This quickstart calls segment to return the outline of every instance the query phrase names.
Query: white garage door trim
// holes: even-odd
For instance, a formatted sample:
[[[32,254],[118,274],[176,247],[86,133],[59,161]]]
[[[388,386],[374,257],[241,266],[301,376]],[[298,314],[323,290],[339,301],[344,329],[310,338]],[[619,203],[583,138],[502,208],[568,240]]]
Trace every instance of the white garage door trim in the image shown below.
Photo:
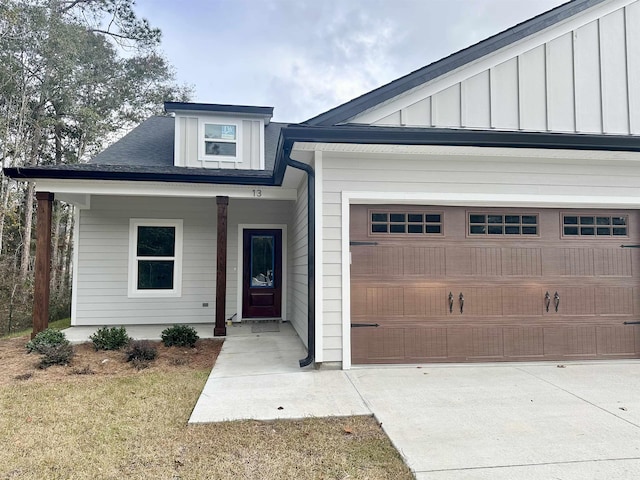
[[[367,192],[343,191],[341,199],[342,255],[342,363],[343,369],[351,369],[351,303],[350,292],[351,288],[350,271],[350,204],[414,204],[483,207],[530,207],[553,208],[589,208],[636,209],[640,208],[640,198],[627,196],[579,196],[557,195],[482,194],[468,193],[443,193]]]

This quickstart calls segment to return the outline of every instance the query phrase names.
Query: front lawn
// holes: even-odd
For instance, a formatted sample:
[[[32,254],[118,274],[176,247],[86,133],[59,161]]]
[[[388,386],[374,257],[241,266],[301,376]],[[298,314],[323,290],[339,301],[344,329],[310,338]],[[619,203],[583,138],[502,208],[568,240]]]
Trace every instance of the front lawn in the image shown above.
[[[37,356],[24,354],[22,348],[28,337],[0,340],[0,446],[0,479],[123,479],[383,479],[409,479],[413,477],[374,419],[370,417],[359,417],[265,422],[249,421],[187,426],[187,421],[221,345],[215,340],[199,341],[195,351],[188,348],[165,350],[158,346],[159,355],[149,368],[137,370],[122,361],[123,352],[95,352],[90,345],[79,346],[72,365],[65,367],[57,366],[44,370],[34,369]]]

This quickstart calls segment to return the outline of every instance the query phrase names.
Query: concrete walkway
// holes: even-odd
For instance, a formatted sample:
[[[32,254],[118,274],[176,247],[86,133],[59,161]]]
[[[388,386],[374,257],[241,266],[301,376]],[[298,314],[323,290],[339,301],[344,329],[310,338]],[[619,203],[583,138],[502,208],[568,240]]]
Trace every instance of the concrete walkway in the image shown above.
[[[283,324],[280,333],[251,334],[250,327],[244,325],[238,330],[231,330],[189,422],[214,422],[228,420],[294,418],[374,414],[419,480],[514,479],[562,479],[567,480],[640,478],[640,361],[566,363],[562,369],[554,363],[463,365],[436,365],[358,368],[347,371],[318,371],[298,368],[298,359],[305,357],[305,350],[289,324]]]

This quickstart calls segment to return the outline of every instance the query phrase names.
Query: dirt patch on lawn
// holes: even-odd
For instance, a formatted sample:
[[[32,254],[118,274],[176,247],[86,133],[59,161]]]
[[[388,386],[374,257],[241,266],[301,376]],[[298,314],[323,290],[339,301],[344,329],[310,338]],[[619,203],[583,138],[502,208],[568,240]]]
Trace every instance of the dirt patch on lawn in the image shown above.
[[[139,370],[126,360],[125,349],[114,351],[95,350],[92,343],[73,345],[74,357],[68,366],[52,366],[46,369],[38,369],[40,355],[36,353],[28,354],[24,346],[29,340],[28,336],[14,338],[0,340],[0,385],[27,381],[54,382],[63,378],[86,375],[99,376],[120,376],[136,374],[141,371],[152,372],[178,372],[186,369],[203,370],[212,369],[224,341],[216,339],[199,339],[195,348],[175,347],[166,347],[160,342],[151,342],[157,350],[157,358],[149,362],[146,368]]]

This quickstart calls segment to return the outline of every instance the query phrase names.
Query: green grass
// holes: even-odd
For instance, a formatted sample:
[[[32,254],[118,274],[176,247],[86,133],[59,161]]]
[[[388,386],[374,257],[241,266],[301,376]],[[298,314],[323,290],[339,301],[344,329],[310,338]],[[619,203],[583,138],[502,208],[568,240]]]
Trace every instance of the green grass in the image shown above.
[[[70,318],[65,318],[49,323],[48,328],[50,328],[58,330],[62,330],[70,327]],[[33,328],[29,328],[24,330],[13,332],[9,334],[1,336],[0,335],[0,339],[6,339],[25,336],[31,334]]]

